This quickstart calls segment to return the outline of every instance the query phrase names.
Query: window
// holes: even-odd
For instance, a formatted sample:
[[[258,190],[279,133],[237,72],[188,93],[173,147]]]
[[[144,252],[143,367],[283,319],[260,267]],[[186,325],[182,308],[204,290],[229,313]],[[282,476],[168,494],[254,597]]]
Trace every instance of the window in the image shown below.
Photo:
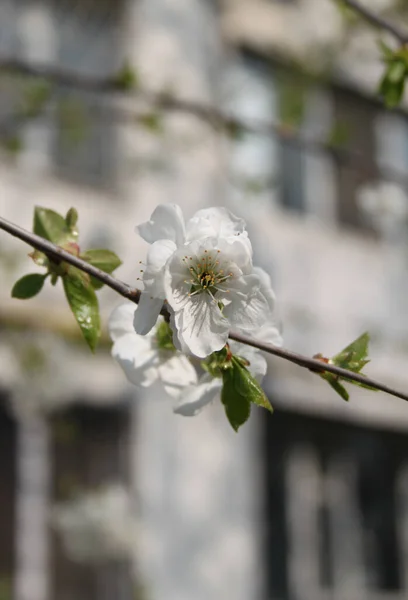
[[[267,431],[266,446],[267,458],[267,496],[265,503],[267,523],[267,546],[265,557],[269,582],[267,597],[282,599],[300,598],[313,600],[324,597],[348,597],[359,598],[372,595],[402,600],[407,594],[407,532],[408,456],[405,434],[372,430],[367,428],[298,415],[279,413],[272,420],[265,420]]]
[[[115,159],[117,154],[115,134],[115,125],[109,105],[109,98],[98,93],[61,87],[58,92],[54,156],[57,167],[63,175],[82,179],[91,183],[109,184],[113,179],[115,170]],[[72,70],[82,75],[94,78],[110,76],[120,65],[119,47],[120,33],[120,3],[113,0],[84,0],[74,5],[69,0],[54,0],[52,6],[53,15],[57,32],[56,63],[63,69]]]

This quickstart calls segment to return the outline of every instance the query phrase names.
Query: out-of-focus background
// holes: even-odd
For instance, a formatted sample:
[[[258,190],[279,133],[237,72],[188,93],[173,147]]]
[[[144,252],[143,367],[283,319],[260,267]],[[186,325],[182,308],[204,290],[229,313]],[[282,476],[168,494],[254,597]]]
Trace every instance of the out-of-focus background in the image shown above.
[[[125,261],[116,275],[134,285],[147,247],[134,233],[134,226],[148,218],[158,202],[178,202],[188,218],[199,208],[222,204],[246,219],[257,263],[270,273],[277,294],[286,347],[307,354],[334,354],[367,329],[372,338],[368,373],[401,389],[408,388],[408,313],[408,122],[405,110],[386,111],[374,95],[382,70],[377,33],[328,0],[0,0],[0,215],[30,229],[35,204],[64,213],[73,205],[78,209],[82,247],[110,247]],[[26,256],[30,249],[2,232],[0,239],[0,600],[287,600],[352,599],[402,600],[408,593],[408,407],[401,401],[354,387],[349,405],[312,373],[272,358],[265,386],[276,411],[273,416],[256,410],[237,436],[230,428],[218,403],[191,419],[173,415],[170,399],[137,393],[110,357],[107,331],[95,356],[86,349],[60,290],[48,285],[38,298],[28,301],[11,300],[10,290],[17,277],[38,269]],[[122,72],[127,63],[137,80],[134,91],[113,94],[84,82],[98,82]],[[406,2],[364,0],[371,9],[403,20]],[[45,70],[42,79],[1,67],[13,60]],[[99,295],[104,322],[120,298],[105,288]],[[77,82],[63,83],[60,73],[77,76]],[[217,110],[233,118],[222,123]]]

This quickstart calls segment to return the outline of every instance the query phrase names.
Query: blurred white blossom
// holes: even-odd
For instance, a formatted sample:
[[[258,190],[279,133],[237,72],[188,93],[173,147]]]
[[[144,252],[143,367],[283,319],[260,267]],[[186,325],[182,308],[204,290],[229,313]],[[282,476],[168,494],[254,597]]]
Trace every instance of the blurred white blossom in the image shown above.
[[[114,310],[109,320],[109,331],[114,344],[112,350],[112,355],[122,368],[128,380],[133,384],[142,388],[147,388],[156,383],[161,384],[165,391],[172,397],[178,396],[182,388],[196,382],[197,378],[195,370],[187,357],[176,350],[172,342],[171,330],[163,318],[159,317],[156,327],[143,336],[136,333],[133,326],[135,308],[135,304],[129,302],[120,305]]]
[[[395,224],[400,224],[408,218],[408,198],[405,192],[401,187],[394,183],[383,181],[377,184],[371,184],[363,186],[358,190],[357,197],[357,201],[360,208],[367,218],[379,231],[386,232],[391,230]]]

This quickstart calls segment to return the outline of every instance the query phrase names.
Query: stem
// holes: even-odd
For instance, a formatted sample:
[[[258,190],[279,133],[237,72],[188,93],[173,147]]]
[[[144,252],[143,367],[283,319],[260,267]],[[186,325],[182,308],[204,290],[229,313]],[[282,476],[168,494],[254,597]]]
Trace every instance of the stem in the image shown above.
[[[376,27],[389,32],[398,40],[403,44],[408,44],[408,32],[399,28],[396,24],[391,22],[387,19],[373,12],[365,6],[361,5],[357,0],[341,0],[343,4],[351,9],[362,17],[368,22]]]
[[[176,97],[166,92],[155,92],[141,87],[123,91],[115,76],[103,78],[82,75],[73,70],[67,70],[48,65],[32,64],[16,59],[0,56],[0,73],[9,73],[42,79],[57,85],[62,85],[70,88],[115,96],[115,95],[139,98],[153,108],[149,109],[160,112],[187,114],[192,115],[212,128],[217,132],[227,134],[230,129],[263,136],[269,136],[318,156],[323,152],[328,154],[338,166],[346,166],[363,174],[368,178],[376,179],[380,178],[392,181],[408,190],[408,176],[404,171],[391,165],[379,165],[359,151],[348,148],[301,132],[284,124],[264,119],[242,119],[204,103]],[[114,105],[110,102],[107,106],[111,120],[136,125],[147,111]],[[341,0],[346,5],[363,15],[369,13],[371,21],[375,19],[384,25],[386,21],[376,16],[353,0]],[[10,134],[11,127],[9,116],[4,123],[0,123],[0,134]],[[16,120],[14,124],[19,127],[26,122],[27,118]],[[400,31],[397,37],[402,41]]]
[[[66,262],[94,277],[127,299],[138,304],[140,297],[140,291],[93,266],[43,238],[20,227],[0,217],[0,228],[45,254],[52,260],[58,263],[62,261]],[[401,399],[408,401],[408,395],[365,376],[333,365],[324,363],[319,360],[298,354],[262,341],[256,340],[244,335],[230,331],[229,338],[241,343],[251,346],[318,373],[328,372],[352,382],[362,383]],[[162,309],[161,314],[168,318],[169,314],[165,304]]]

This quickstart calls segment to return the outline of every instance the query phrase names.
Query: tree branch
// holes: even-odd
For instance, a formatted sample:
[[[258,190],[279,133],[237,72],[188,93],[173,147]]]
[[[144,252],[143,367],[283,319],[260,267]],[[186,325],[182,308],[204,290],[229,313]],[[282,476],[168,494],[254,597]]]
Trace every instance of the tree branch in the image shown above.
[[[93,266],[43,238],[20,227],[0,216],[0,228],[8,233],[47,255],[50,260],[59,263],[63,261],[68,263],[94,277],[127,299],[137,304],[140,298],[140,291]],[[330,364],[324,363],[317,359],[307,357],[279,347],[249,337],[235,332],[230,332],[229,338],[276,356],[317,373],[328,372],[350,381],[364,384],[404,400],[408,402],[408,394],[400,392],[386,385],[357,373]],[[162,314],[168,317],[168,312],[164,303]]]
[[[365,6],[363,6],[358,0],[340,0],[343,4],[351,9],[362,17],[368,22],[378,28],[390,33],[402,44],[408,44],[408,32],[400,28],[399,26],[385,18],[373,12]]]
[[[408,174],[390,165],[380,165],[360,152],[343,147],[332,142],[307,135],[286,124],[260,119],[241,119],[207,104],[178,98],[166,92],[154,92],[138,87],[134,89],[124,89],[118,75],[104,78],[85,76],[71,70],[66,70],[47,65],[29,64],[12,58],[2,57],[0,61],[0,73],[4,72],[42,79],[71,88],[98,93],[132,96],[150,104],[155,110],[171,113],[189,114],[206,123],[216,131],[228,135],[234,132],[249,133],[276,138],[283,142],[316,155],[327,154],[340,166],[346,166],[373,179],[380,178],[394,182],[408,190]],[[121,106],[110,106],[109,110],[117,121],[137,124],[143,116],[143,110],[136,110]],[[352,0],[342,0],[348,4]]]

